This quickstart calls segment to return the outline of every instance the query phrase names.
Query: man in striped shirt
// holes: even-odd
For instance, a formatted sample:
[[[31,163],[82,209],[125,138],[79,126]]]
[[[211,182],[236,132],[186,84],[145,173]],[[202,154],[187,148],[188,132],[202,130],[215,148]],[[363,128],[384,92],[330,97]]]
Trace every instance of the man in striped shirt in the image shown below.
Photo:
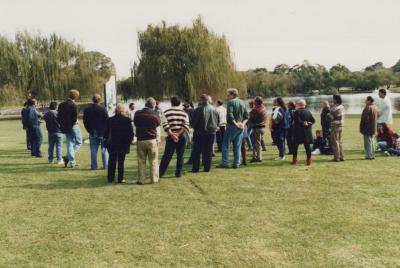
[[[189,122],[189,118],[187,114],[181,106],[181,100],[175,96],[171,98],[171,105],[172,107],[164,111],[163,126],[164,130],[167,132],[168,136],[166,140],[165,148],[160,165],[159,170],[160,178],[164,175],[175,151],[177,155],[177,160],[175,174],[176,177],[182,177],[182,172],[184,160],[184,153],[186,145],[188,140]]]

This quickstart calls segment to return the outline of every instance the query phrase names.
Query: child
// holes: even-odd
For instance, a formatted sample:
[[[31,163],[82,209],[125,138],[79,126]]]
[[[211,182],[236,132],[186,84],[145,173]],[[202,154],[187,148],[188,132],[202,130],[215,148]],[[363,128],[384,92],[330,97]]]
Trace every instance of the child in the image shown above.
[[[64,164],[62,157],[62,136],[58,119],[58,115],[57,110],[58,106],[57,102],[51,102],[49,107],[49,111],[44,114],[44,119],[46,123],[46,128],[48,132],[48,161],[51,165],[53,163],[54,155],[54,147],[56,147],[56,152],[57,164]]]
[[[323,151],[324,145],[324,140],[322,135],[321,130],[316,130],[316,136],[313,143],[313,150],[312,154],[315,155],[319,155]]]
[[[395,133],[393,135],[393,140],[392,144],[393,147],[386,149],[388,150],[384,153],[387,154],[389,156],[400,156],[400,139],[399,134]]]

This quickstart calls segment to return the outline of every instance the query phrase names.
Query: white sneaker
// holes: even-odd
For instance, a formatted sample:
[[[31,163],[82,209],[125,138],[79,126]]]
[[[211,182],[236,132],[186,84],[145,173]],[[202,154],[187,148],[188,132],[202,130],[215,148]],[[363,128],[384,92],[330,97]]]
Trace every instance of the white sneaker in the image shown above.
[[[285,159],[285,157],[279,157],[274,159],[276,160],[274,161],[284,161]]]
[[[320,155],[321,154],[320,149],[316,149],[310,154],[315,155]]]
[[[391,156],[390,152],[386,151],[383,153],[387,155],[387,156]]]
[[[64,161],[62,160],[61,160],[56,163],[59,165],[65,165]]]
[[[53,160],[48,160],[49,165],[50,164],[53,164]]]

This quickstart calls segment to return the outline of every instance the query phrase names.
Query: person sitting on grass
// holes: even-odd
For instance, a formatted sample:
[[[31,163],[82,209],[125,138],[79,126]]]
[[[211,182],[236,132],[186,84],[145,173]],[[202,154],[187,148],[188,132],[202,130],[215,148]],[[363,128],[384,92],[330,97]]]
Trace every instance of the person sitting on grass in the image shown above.
[[[324,140],[322,136],[321,130],[316,130],[315,135],[316,135],[313,142],[313,148],[312,155],[317,155],[321,154],[322,151],[324,151]]]
[[[299,144],[303,144],[306,151],[307,157],[307,166],[312,166],[311,151],[311,145],[313,142],[312,129],[312,125],[316,122],[311,112],[306,109],[306,104],[305,100],[299,100],[296,105],[297,109],[294,115],[294,123],[295,127],[294,131],[295,137],[295,145],[293,154],[292,165],[298,164],[298,160],[297,155]]]
[[[51,165],[53,163],[54,155],[54,147],[56,147],[56,154],[57,164],[64,164],[62,157],[63,141],[59,123],[57,110],[58,106],[57,102],[51,102],[49,107],[49,111],[45,113],[43,118],[46,123],[46,128],[48,132],[48,161]]]
[[[399,134],[395,133],[393,135],[393,147],[389,148],[388,149],[385,153],[389,156],[400,156],[400,138]]]
[[[115,172],[117,163],[118,161],[118,183],[125,183],[124,174],[124,163],[126,155],[130,152],[130,145],[132,141],[134,136],[132,123],[130,118],[126,116],[127,112],[122,104],[118,104],[115,111],[115,115],[107,120],[106,126],[104,132],[104,144],[107,149],[109,154],[108,167],[108,173],[107,178],[109,183],[114,182],[115,178]]]
[[[385,152],[388,150],[387,149],[392,147],[393,139],[393,132],[388,126],[386,123],[382,123],[378,125],[378,129],[377,142],[378,148],[381,152]]]

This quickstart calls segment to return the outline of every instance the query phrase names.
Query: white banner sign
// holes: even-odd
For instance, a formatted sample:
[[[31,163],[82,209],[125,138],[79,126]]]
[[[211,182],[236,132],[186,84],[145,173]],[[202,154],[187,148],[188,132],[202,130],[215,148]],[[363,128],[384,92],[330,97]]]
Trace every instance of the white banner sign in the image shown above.
[[[116,82],[116,78],[113,74],[113,76],[111,76],[109,80],[104,86],[104,97],[105,99],[104,104],[109,115],[109,116],[113,116],[115,112],[115,110],[117,103],[117,93]]]

